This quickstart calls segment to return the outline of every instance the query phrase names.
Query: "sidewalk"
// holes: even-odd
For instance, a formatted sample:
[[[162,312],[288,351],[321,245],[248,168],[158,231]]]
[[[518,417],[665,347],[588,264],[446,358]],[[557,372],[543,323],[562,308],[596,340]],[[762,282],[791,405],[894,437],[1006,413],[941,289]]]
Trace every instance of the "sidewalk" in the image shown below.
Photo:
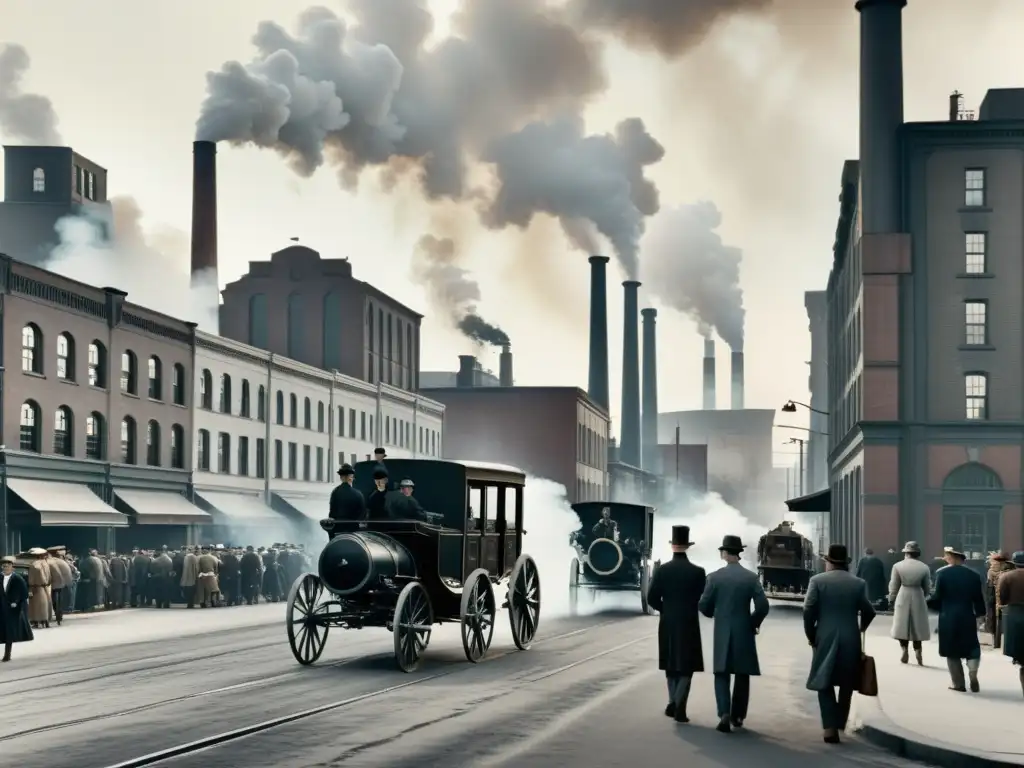
[[[855,696],[851,721],[864,738],[901,756],[948,768],[985,768],[989,766],[1024,766],[1024,699],[1018,677],[1018,670],[1002,652],[983,647],[979,676],[981,691],[976,694],[948,691],[950,682],[945,660],[939,656],[935,639],[924,645],[924,668],[918,667],[911,653],[911,664],[899,664],[899,647],[895,640],[874,631],[869,634],[867,651],[875,660],[880,693],[878,697]]]
[[[285,603],[278,603],[188,610],[182,607],[160,610],[153,608],[131,608],[114,611],[66,615],[61,628],[52,623],[50,628],[34,630],[35,641],[19,644],[16,655],[20,658],[47,656],[68,652],[154,641],[191,635],[199,635],[231,629],[268,625],[280,623],[284,634]]]

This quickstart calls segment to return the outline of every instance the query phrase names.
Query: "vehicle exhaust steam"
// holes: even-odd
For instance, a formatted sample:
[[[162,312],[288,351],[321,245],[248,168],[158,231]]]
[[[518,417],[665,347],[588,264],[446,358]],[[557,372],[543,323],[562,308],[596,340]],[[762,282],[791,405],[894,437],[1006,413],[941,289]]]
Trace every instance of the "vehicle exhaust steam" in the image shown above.
[[[22,80],[31,63],[30,57],[25,48],[17,44],[5,44],[0,47],[0,133],[8,139],[30,145],[62,145],[62,140],[57,128],[58,118],[50,98],[32,93],[24,93],[21,89]]]
[[[524,500],[524,527],[526,532],[522,550],[533,557],[537,564],[541,579],[542,591],[541,622],[546,618],[569,616],[570,612],[568,580],[570,565],[576,553],[570,542],[570,536],[580,528],[582,522],[569,503],[565,486],[547,479],[527,475]]]

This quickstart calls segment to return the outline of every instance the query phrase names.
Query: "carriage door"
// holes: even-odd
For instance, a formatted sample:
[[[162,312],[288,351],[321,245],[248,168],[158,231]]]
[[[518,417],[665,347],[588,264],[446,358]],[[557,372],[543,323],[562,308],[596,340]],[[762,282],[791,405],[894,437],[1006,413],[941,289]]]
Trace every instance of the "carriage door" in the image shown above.
[[[497,524],[503,509],[503,505],[506,488],[492,485],[484,488],[484,522],[482,534],[481,567],[487,569],[489,573],[499,575],[503,572],[499,568],[499,552],[501,539],[500,528]]]
[[[471,572],[481,566],[481,550],[482,534],[486,522],[485,511],[486,497],[483,485],[469,484],[466,531],[463,579],[467,578]]]

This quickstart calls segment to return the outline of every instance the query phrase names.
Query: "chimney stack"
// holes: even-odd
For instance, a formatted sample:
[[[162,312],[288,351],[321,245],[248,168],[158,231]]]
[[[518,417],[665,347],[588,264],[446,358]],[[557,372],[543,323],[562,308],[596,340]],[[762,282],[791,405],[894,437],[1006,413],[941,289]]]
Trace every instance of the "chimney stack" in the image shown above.
[[[640,398],[638,290],[641,282],[631,280],[623,282],[624,294],[624,314],[621,421],[620,436],[620,462],[639,468],[641,462],[641,434],[640,425],[641,407]]]
[[[643,329],[642,344],[642,418],[641,422],[642,444],[642,468],[649,472],[660,473],[658,445],[658,392],[656,342],[656,322],[657,310],[653,308],[646,308],[641,311]]]
[[[862,231],[866,234],[898,233],[901,229],[900,180],[901,172],[899,130],[904,121],[903,104],[902,12],[908,0],[857,0],[855,7],[860,14],[861,49],[860,54],[860,140],[859,145],[861,213]]]
[[[715,343],[713,339],[705,339],[704,346],[703,375],[703,410],[716,410],[716,396]]]
[[[194,278],[200,272],[211,270],[216,275],[218,264],[216,157],[216,143],[209,141],[195,141],[193,145],[193,186],[191,248],[191,274]]]
[[[460,388],[471,388],[475,386],[475,382],[476,358],[471,355],[459,355],[459,361],[460,365],[459,370],[456,376],[456,386]]]
[[[509,344],[503,345],[499,360],[499,385],[502,387],[514,387],[513,370],[513,362],[512,355]]]
[[[949,98],[949,122],[958,122],[961,110],[960,108],[962,96],[959,91],[954,91]]]
[[[609,365],[606,266],[610,257],[594,255],[588,259],[591,266],[590,344],[589,355],[589,373],[588,394],[592,400],[606,409],[610,407],[609,392]]]
[[[731,354],[731,408],[734,410],[744,410],[744,354],[742,350],[733,350]]]

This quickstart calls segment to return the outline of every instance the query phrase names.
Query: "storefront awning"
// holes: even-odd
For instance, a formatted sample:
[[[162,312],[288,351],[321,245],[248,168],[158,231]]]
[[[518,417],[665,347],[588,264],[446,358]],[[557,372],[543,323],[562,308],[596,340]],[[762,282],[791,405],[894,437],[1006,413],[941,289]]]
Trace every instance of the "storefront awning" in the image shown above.
[[[317,523],[328,517],[329,509],[329,497],[325,496],[282,493],[273,493],[276,497],[288,507],[307,519]]]
[[[831,493],[830,489],[826,489],[807,495],[785,501],[790,512],[829,512],[831,509]]]
[[[136,523],[140,525],[162,525],[183,526],[212,523],[212,516],[192,504],[181,494],[165,491],[126,490],[115,489],[115,496],[134,513]]]
[[[214,522],[218,522],[216,518],[220,517],[224,518],[224,522],[230,525],[259,527],[269,525],[280,525],[282,518],[258,497],[250,495],[220,491],[197,491],[196,495],[214,510]]]
[[[80,484],[7,477],[7,486],[24,504],[39,514],[41,526],[91,527],[128,527],[128,518],[107,504],[86,485]]]

